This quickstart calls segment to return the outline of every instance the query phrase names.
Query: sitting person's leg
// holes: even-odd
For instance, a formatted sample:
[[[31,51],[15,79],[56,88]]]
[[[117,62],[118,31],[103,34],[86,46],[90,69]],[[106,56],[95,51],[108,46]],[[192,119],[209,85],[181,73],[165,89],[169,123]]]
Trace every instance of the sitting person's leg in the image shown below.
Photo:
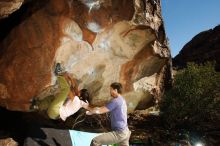
[[[55,97],[54,99],[49,106],[47,113],[50,118],[53,119],[57,119],[59,116],[59,111],[61,106],[62,106],[65,101],[70,90],[70,89],[69,85],[66,80],[65,77],[62,76],[58,76],[57,79],[59,85],[60,91]]]

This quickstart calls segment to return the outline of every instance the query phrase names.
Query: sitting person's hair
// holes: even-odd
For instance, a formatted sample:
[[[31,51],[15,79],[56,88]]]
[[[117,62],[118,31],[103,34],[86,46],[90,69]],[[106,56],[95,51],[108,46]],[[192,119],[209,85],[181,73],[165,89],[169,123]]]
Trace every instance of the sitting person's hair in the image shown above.
[[[89,93],[87,89],[81,89],[80,92],[80,99],[84,101],[85,103],[87,99],[88,102],[90,102],[90,97]]]

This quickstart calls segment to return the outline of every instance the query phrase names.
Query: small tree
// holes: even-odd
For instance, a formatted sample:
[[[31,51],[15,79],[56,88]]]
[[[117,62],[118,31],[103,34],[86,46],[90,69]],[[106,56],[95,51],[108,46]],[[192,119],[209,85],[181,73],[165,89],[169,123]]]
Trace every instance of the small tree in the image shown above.
[[[206,63],[205,65],[197,65],[193,63],[189,63],[186,69],[181,70],[177,72],[175,76],[173,88],[165,93],[165,94],[160,105],[160,109],[163,117],[168,126],[171,128],[180,127],[178,128],[188,127],[195,128],[202,125],[203,122],[213,122],[220,119],[219,115],[220,109],[220,102],[219,98],[220,86],[220,73],[215,71],[214,64],[210,63]]]

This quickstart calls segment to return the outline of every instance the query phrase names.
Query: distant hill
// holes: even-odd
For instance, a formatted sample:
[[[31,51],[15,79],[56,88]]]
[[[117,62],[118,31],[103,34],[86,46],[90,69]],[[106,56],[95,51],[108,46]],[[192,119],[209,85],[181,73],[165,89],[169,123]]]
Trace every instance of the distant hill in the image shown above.
[[[198,34],[190,41],[184,46],[178,55],[174,58],[173,59],[173,66],[177,68],[181,68],[185,67],[187,62],[191,62],[202,63],[208,61],[216,61],[216,70],[219,71],[220,71],[220,24],[213,29],[209,29],[211,30],[204,31]]]

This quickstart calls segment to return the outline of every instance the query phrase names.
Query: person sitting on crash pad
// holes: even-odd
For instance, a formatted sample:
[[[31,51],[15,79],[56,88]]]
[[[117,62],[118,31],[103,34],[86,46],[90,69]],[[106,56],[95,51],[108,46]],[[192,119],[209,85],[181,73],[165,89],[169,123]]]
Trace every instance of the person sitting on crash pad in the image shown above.
[[[70,76],[66,71],[62,68],[60,63],[57,63],[55,69],[55,75],[57,76],[57,80],[58,88],[59,92],[54,95],[52,95],[45,97],[37,98],[35,102],[33,108],[39,110],[39,111],[43,110],[47,110],[47,114],[50,119],[55,119],[53,120],[60,118],[65,121],[67,117],[68,117],[78,111],[85,104],[89,101],[89,95],[87,90],[86,89],[82,89],[79,94],[78,87],[76,81],[72,78]]]

